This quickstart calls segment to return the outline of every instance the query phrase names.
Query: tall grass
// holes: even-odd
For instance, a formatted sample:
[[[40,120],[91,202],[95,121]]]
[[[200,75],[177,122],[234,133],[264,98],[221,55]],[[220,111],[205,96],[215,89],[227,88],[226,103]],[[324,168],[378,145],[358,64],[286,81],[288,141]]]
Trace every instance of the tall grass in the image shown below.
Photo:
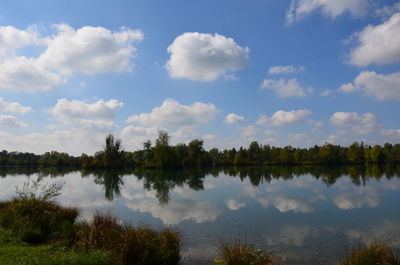
[[[336,265],[400,265],[400,260],[399,256],[395,253],[394,249],[389,246],[388,244],[380,242],[376,242],[369,244],[361,244],[356,248],[350,251],[347,251],[342,259],[337,262]]]
[[[230,243],[221,243],[219,250],[219,258],[216,260],[214,260],[214,265],[276,265],[280,264],[280,260],[277,256],[257,248],[251,245],[246,243],[241,243],[238,239]]]
[[[181,240],[179,234],[174,230],[168,228],[158,231],[145,226],[133,227],[129,225],[119,225],[115,217],[108,214],[102,215],[97,213],[93,218],[91,222],[78,224],[79,228],[78,235],[78,240],[75,245],[76,248],[82,250],[99,249],[111,252],[114,259],[115,264],[126,264],[145,265],[149,264],[156,265],[175,265],[179,264],[180,258],[180,252]]]

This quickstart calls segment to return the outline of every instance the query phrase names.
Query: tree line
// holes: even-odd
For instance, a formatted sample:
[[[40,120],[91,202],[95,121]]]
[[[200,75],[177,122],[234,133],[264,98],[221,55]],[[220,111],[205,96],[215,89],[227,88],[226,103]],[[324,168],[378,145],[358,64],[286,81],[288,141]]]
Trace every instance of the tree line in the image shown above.
[[[291,146],[277,147],[261,144],[256,141],[251,142],[248,148],[244,147],[221,150],[213,148],[208,151],[204,149],[204,140],[194,139],[187,144],[181,143],[171,146],[169,133],[163,130],[158,133],[154,146],[150,140],[143,143],[143,149],[131,152],[124,150],[120,139],[116,139],[112,134],[106,136],[104,148],[93,155],[83,154],[79,156],[72,156],[66,153],[53,151],[39,155],[32,153],[10,152],[3,150],[0,154],[0,166],[49,167],[92,168],[133,168],[137,167],[150,168],[176,168],[199,167],[228,166],[296,165],[353,165],[376,164],[400,164],[400,144],[393,144],[387,143],[382,146],[378,145],[371,146],[356,142],[345,147],[328,143],[324,145],[307,148],[296,148]]]

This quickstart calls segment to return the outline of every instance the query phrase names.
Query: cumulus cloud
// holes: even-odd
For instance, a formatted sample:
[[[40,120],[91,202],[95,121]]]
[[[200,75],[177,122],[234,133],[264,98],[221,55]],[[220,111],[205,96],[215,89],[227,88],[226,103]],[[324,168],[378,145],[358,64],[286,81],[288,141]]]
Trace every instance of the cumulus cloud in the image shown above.
[[[27,127],[28,126],[24,123],[20,121],[15,117],[10,115],[1,115],[0,113],[0,126],[10,127],[14,127],[19,128]]]
[[[253,137],[257,135],[260,130],[260,129],[253,125],[251,125],[241,128],[241,135],[245,137]]]
[[[178,36],[168,48],[168,51],[171,55],[165,66],[172,78],[183,78],[196,81],[213,81],[217,79],[222,75],[230,71],[237,71],[247,66],[249,59],[249,48],[240,46],[232,39],[219,34],[207,34],[195,32],[189,32]]]
[[[359,114],[355,112],[336,112],[331,116],[330,121],[336,126],[341,126],[350,127],[354,133],[361,134],[368,134],[372,132],[378,125],[376,116],[374,114],[370,113]]]
[[[11,112],[24,114],[28,113],[32,111],[32,108],[30,107],[22,106],[20,103],[16,102],[8,102],[2,97],[0,97],[0,111]]]
[[[310,213],[314,211],[314,208],[309,205],[308,203],[301,199],[284,197],[282,196],[275,196],[277,197],[269,198],[258,198],[257,200],[262,206],[266,208],[270,206],[274,207],[281,212],[287,212],[291,211],[303,213]]]
[[[47,42],[47,48],[43,54],[38,58],[39,62],[65,75],[69,75],[74,73],[95,74],[109,72],[122,72],[131,70],[131,60],[135,55],[135,49],[133,42],[143,40],[143,34],[141,31],[124,28],[117,32],[113,32],[103,27],[92,27],[86,26],[76,30],[65,24],[57,25],[58,34]]]
[[[98,131],[88,131],[82,130],[78,131],[68,130],[59,130],[51,133],[33,133],[21,135],[10,134],[10,133],[4,131],[0,131],[0,146],[7,150],[15,150],[25,152],[44,153],[52,150],[62,152],[66,152],[73,155],[79,155],[83,153],[92,154],[97,151],[102,147],[106,134]],[[46,143],[44,144],[37,144],[39,143]]]
[[[274,66],[269,68],[268,73],[268,74],[272,75],[273,74],[286,74],[301,73],[305,71],[305,67],[303,66],[298,66],[288,65],[286,66]]]
[[[295,78],[287,80],[283,79],[276,80],[270,79],[264,79],[260,87],[261,89],[266,90],[273,90],[280,98],[295,97],[303,97],[309,94],[312,92],[311,88],[306,88],[302,87],[296,78]]]
[[[134,115],[128,118],[127,122],[134,123],[138,123],[143,125],[152,126],[167,126],[165,127],[174,126],[184,126],[191,125],[197,123],[204,123],[209,121],[214,118],[217,113],[217,109],[215,105],[210,103],[206,103],[196,102],[191,105],[184,105],[175,100],[171,99],[165,99],[161,106],[155,108],[149,113],[143,113],[138,115]]]
[[[40,38],[34,27],[31,27],[26,30],[21,30],[16,28],[12,26],[0,26],[0,56],[9,56],[8,53],[12,52],[17,49],[24,46],[29,45],[41,43]]]
[[[280,110],[276,112],[270,117],[268,117],[264,115],[260,115],[260,117],[256,124],[270,125],[275,126],[281,126],[291,124],[299,123],[305,120],[305,117],[310,114],[311,114],[311,111],[306,109],[299,109],[301,110],[286,111]]]
[[[17,57],[8,60],[0,64],[0,88],[8,89],[13,90],[18,90],[27,92],[48,91],[54,89],[61,81],[61,77],[58,75],[45,69],[44,67],[35,60],[24,57]]]
[[[149,199],[151,198],[138,201],[127,202],[126,205],[129,208],[136,211],[149,213],[155,218],[157,218],[163,221],[163,223],[167,225],[178,224],[185,220],[192,220],[197,223],[211,222],[215,220],[219,216],[219,212],[217,208],[213,203],[206,201],[197,201],[193,199],[183,198],[179,198],[172,200],[166,205],[160,205],[157,200],[153,198]]]
[[[334,198],[334,202],[335,204],[338,208],[347,210],[356,208],[360,208],[366,206],[371,207],[375,207],[379,205],[380,201],[379,195],[378,194],[374,189],[366,187],[362,188],[361,188],[355,192],[351,193],[340,194],[338,195]]]
[[[231,199],[226,201],[225,202],[226,206],[231,210],[234,211],[239,210],[239,209],[244,207],[247,205],[244,203],[236,201],[238,200]]]
[[[383,64],[400,62],[400,13],[396,13],[388,20],[382,24],[375,26],[369,25],[362,31],[354,35],[357,40],[357,46],[351,51],[349,61],[351,64],[359,66],[366,66],[372,64]]]
[[[59,99],[54,107],[51,108],[47,111],[52,114],[56,119],[68,127],[73,127],[83,129],[92,129],[109,131],[115,128],[114,120],[116,116],[117,110],[123,106],[123,103],[111,98],[109,101],[99,100],[93,103],[86,103],[82,101],[76,100]]]
[[[371,71],[363,71],[357,76],[353,82],[342,85],[339,90],[343,92],[348,93],[356,91],[361,91],[366,96],[373,97],[378,100],[400,100],[400,72],[396,72],[391,74],[384,75]]]
[[[113,32],[105,28],[86,26],[76,30],[66,24],[56,25],[57,33],[54,35],[42,37],[37,33],[34,27],[24,30],[17,29],[11,26],[0,27],[0,88],[14,90],[33,92],[53,90],[61,81],[62,77],[76,73],[91,74],[97,74],[109,72],[123,72],[132,70],[132,60],[135,56],[136,50],[133,43],[143,39],[143,32],[123,27],[120,31]],[[45,47],[44,51],[37,57],[28,58],[18,55],[18,48],[30,45],[41,45]]]
[[[244,117],[233,113],[230,113],[225,117],[224,122],[228,124],[233,124],[239,122],[244,121]]]
[[[382,129],[380,135],[392,139],[399,140],[400,138],[400,129]]]
[[[319,0],[292,0],[290,7],[287,12],[286,15],[287,24],[290,24],[294,22],[302,19],[314,11],[321,10],[324,15],[329,17],[333,19],[342,14],[346,12],[350,12],[354,17],[358,17],[364,15],[368,6],[368,0],[337,0],[333,1]]]
[[[390,5],[385,5],[381,7],[376,9],[375,12],[376,16],[380,17],[385,19],[392,16],[394,14],[400,12],[400,2],[396,3],[392,4],[394,5],[388,6]]]

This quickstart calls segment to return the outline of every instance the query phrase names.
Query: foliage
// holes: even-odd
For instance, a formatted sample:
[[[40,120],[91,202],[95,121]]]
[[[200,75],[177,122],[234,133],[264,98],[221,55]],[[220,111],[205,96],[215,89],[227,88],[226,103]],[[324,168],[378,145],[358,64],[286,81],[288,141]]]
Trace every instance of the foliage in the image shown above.
[[[280,259],[275,255],[262,250],[255,247],[246,243],[242,243],[238,240],[231,243],[222,243],[219,249],[220,254],[218,259],[214,260],[214,265],[276,265],[280,264]]]
[[[376,264],[383,265],[400,265],[400,259],[399,257],[390,246],[384,243],[375,242],[370,244],[361,244],[355,249],[345,254],[344,258],[337,263],[337,265],[378,265]]]

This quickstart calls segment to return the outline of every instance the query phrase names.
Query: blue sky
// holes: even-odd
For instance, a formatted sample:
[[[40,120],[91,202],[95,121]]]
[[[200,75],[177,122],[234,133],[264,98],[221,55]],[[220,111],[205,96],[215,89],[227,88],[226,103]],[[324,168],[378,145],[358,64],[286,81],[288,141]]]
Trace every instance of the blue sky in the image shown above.
[[[41,153],[51,150],[65,151],[73,154],[92,153],[101,148],[106,134],[112,133],[121,138],[126,150],[137,150],[147,138],[154,141],[160,128],[168,130],[173,144],[199,138],[205,140],[205,147],[227,148],[245,146],[255,139],[264,144],[280,146],[290,145],[304,147],[327,142],[344,145],[357,141],[363,141],[368,144],[397,143],[400,139],[399,108],[400,93],[400,1],[345,0],[341,1],[312,0],[192,1],[183,0],[161,1],[122,1],[4,1],[0,3],[0,148]]]

